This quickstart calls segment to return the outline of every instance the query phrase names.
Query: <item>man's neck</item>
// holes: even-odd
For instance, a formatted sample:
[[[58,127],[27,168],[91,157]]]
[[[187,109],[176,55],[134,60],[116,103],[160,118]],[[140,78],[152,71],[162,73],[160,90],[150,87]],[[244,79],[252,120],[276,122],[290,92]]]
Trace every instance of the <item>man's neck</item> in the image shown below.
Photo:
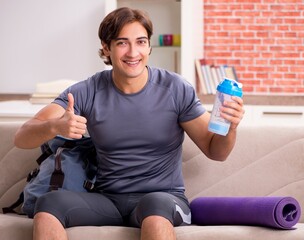
[[[146,68],[141,76],[140,76],[136,78],[118,78],[116,77],[114,71],[112,76],[115,86],[124,93],[127,94],[133,94],[138,92],[143,89],[146,84],[148,80],[148,72],[147,68]]]

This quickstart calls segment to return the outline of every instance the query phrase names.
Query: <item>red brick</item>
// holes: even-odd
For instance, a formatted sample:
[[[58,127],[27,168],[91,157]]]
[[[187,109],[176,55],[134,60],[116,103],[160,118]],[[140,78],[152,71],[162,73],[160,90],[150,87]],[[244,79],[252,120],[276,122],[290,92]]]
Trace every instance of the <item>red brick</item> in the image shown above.
[[[227,49],[228,47],[230,51],[241,51],[242,50],[242,46],[238,45],[233,45],[231,46],[227,46]]]
[[[274,57],[274,53],[270,52],[262,52],[261,55],[263,58],[273,58]]]
[[[262,38],[268,38],[269,36],[269,32],[265,31],[266,32],[258,32],[256,33],[257,37]]]
[[[289,16],[296,17],[300,17],[301,15],[301,13],[300,12],[296,12],[292,11],[292,12],[283,11],[279,11],[275,13],[275,17],[291,17]]]
[[[249,79],[254,78],[254,74],[252,73],[244,73],[240,76],[244,79]]]
[[[274,57],[277,58],[298,58],[300,57],[300,53],[274,53]]]
[[[296,38],[297,36],[297,32],[285,32],[284,35],[285,38]]]
[[[301,94],[302,93],[303,95],[304,91],[304,88],[299,88],[295,89],[295,92]]]
[[[284,90],[280,87],[270,87],[269,91],[273,93],[282,93],[283,91]]]
[[[261,80],[253,79],[249,80],[244,80],[243,83],[245,85],[260,85],[261,84]]]
[[[256,5],[255,3],[255,8],[259,11],[263,11],[263,12],[267,11],[271,10],[270,9],[269,5],[263,4],[261,4],[257,3]]]
[[[255,9],[255,5],[253,4],[246,4],[246,3],[242,5],[238,5],[241,6],[242,9],[245,10],[254,10]]]
[[[205,0],[205,23],[205,38],[204,47],[205,55],[218,65],[227,64],[235,66],[238,76],[244,83],[244,92],[255,93],[263,92],[270,93],[295,93],[303,94],[304,90],[304,5],[303,0],[236,0],[232,1],[226,0]]]
[[[274,19],[270,19],[270,23],[273,24],[282,24],[284,21],[284,19],[276,18]]]
[[[271,59],[270,62],[271,65],[282,65],[283,61],[284,60],[278,59]]]
[[[255,92],[253,87],[251,86],[243,86],[243,92],[247,92],[247,93],[251,92]]]
[[[252,59],[243,59],[241,60],[242,64],[242,65],[249,66],[255,65],[254,64],[254,60]]]
[[[252,38],[256,35],[255,34],[254,32],[242,32],[241,35],[242,33],[242,37],[247,38]]]
[[[290,25],[290,30],[293,31],[304,31],[304,26],[302,25],[292,25],[291,27]]]
[[[278,72],[288,72],[289,71],[289,67],[287,66],[277,66],[276,69]]]
[[[244,46],[237,45],[237,46],[239,50],[248,51],[254,51],[254,46],[252,45],[242,45]],[[232,50],[231,47],[230,49]]]
[[[269,47],[268,46],[260,45],[256,45],[258,46],[254,46],[256,51],[259,52],[263,52],[268,51]]]
[[[282,38],[284,36],[284,32],[280,32],[272,31],[274,32],[270,32],[269,34],[271,38]]]
[[[232,38],[240,38],[242,33],[243,32],[239,31],[237,32],[229,32],[229,37]]]
[[[259,57],[259,53],[255,52],[235,52],[234,55],[235,57],[240,58],[255,58]]]
[[[276,42],[277,44],[282,45],[301,45],[303,42],[303,40],[301,39],[287,38],[283,38],[285,39],[278,39]]]
[[[275,27],[271,25],[251,25],[253,26],[248,26],[248,30],[257,31],[271,31],[275,30]]]
[[[269,61],[267,60],[269,59],[259,59],[255,60],[255,63],[258,65],[267,65]]]
[[[261,44],[261,39],[257,39],[251,38],[253,39],[236,39],[236,43],[239,44],[251,45],[254,44]]]
[[[269,78],[274,79],[280,79],[284,76],[282,75],[284,74],[280,73],[274,71],[270,71],[272,72],[269,72]]]
[[[285,73],[284,75],[284,79],[296,79],[296,74],[294,73]],[[293,83],[294,86],[294,82],[296,81],[288,81],[292,83]],[[296,84],[300,83],[297,81],[296,80],[297,83]]]
[[[264,79],[263,81],[263,85],[266,85],[271,86],[275,84],[275,82],[272,78],[271,80],[269,79]]]

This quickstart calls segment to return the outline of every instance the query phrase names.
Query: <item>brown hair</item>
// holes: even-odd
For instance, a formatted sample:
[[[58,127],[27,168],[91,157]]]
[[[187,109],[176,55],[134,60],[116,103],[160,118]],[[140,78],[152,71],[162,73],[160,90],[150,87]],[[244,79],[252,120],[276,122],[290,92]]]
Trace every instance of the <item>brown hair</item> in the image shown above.
[[[122,28],[127,24],[135,22],[139,22],[147,31],[149,42],[153,32],[153,25],[147,13],[143,11],[126,7],[122,7],[124,8],[119,8],[113,11],[106,16],[101,23],[99,27],[98,35],[100,39],[102,44],[106,44],[110,50],[111,41],[117,38]],[[104,63],[108,65],[112,65],[111,59],[104,54],[103,49],[99,49],[99,56],[104,59]]]

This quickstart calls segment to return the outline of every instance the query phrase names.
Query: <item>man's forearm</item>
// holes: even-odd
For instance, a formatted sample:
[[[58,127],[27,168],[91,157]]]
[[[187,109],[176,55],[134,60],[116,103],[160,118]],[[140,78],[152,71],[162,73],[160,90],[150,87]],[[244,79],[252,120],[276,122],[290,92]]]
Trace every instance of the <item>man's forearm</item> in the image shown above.
[[[235,144],[236,140],[237,130],[235,129],[231,129],[231,127],[227,135],[226,136],[222,136],[217,134],[214,134],[210,146],[210,157],[215,160],[222,161],[226,160],[229,155],[231,152]]]
[[[29,149],[38,147],[43,143],[47,141],[56,136],[55,131],[53,131],[52,122],[53,120],[42,121],[34,118],[27,122],[22,125],[20,129],[16,132],[14,142],[15,145],[20,148]]]

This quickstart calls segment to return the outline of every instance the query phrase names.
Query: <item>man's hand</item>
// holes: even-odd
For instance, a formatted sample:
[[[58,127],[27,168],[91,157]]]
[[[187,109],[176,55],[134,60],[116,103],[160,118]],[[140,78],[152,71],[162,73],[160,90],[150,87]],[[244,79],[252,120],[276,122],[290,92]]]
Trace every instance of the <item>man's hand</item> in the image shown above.
[[[86,130],[86,125],[87,121],[86,118],[74,114],[74,98],[73,96],[70,92],[68,95],[68,105],[65,112],[61,118],[59,119],[60,123],[59,125],[60,127],[59,131],[61,135],[68,138],[79,139],[85,134]]]
[[[234,101],[230,101],[228,102],[226,101],[225,100],[224,105],[221,109],[221,116],[231,122],[231,124],[230,128],[235,130],[242,119],[245,112],[243,106],[243,102],[242,98],[236,97],[233,96],[232,99]]]

